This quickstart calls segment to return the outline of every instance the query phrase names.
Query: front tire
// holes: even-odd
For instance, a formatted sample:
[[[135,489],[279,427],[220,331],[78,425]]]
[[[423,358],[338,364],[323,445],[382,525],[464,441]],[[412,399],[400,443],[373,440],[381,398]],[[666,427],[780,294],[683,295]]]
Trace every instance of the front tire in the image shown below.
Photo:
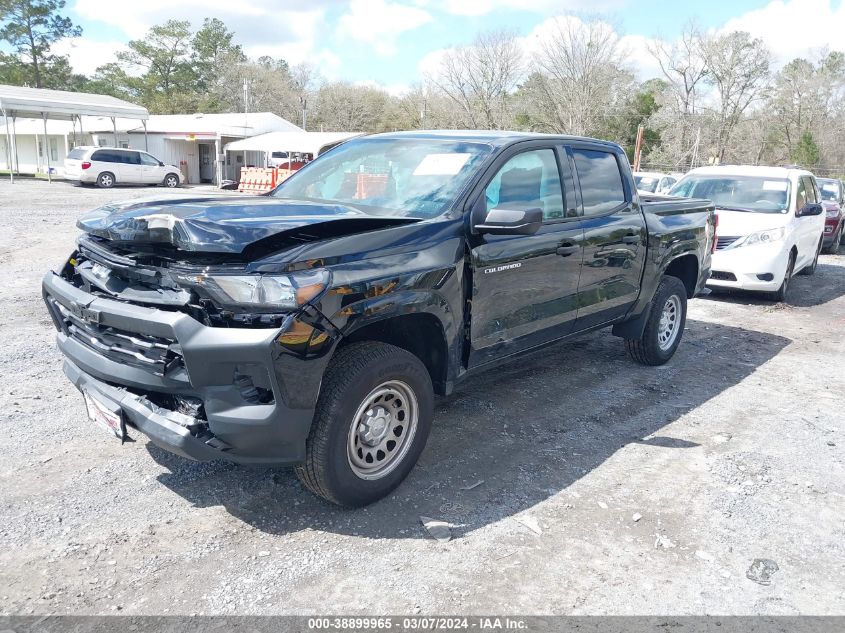
[[[793,250],[790,254],[787,267],[784,278],[781,285],[778,290],[770,294],[772,299],[778,302],[786,302],[787,294],[794,268],[796,256]]]
[[[113,174],[109,172],[103,172],[98,175],[96,183],[98,187],[103,188],[112,188],[115,183],[115,178]]]
[[[164,177],[163,184],[164,186],[170,188],[174,188],[179,186],[179,177],[175,174],[171,173]]]
[[[673,356],[681,340],[685,324],[687,308],[687,299],[686,288],[679,278],[665,275],[660,282],[654,297],[650,313],[642,335],[639,339],[625,339],[626,352],[637,362],[644,365],[655,366],[664,364]]]
[[[820,253],[821,253],[823,244],[823,237],[821,237],[818,244],[815,254],[814,258],[811,264],[802,269],[799,273],[800,275],[810,276],[814,274],[816,270]]]
[[[307,489],[330,502],[347,507],[360,507],[374,502],[389,494],[401,483],[416,463],[427,441],[433,417],[433,389],[428,370],[416,356],[400,348],[380,342],[359,342],[339,349],[326,371],[307,443],[305,463],[296,467],[297,476]]]

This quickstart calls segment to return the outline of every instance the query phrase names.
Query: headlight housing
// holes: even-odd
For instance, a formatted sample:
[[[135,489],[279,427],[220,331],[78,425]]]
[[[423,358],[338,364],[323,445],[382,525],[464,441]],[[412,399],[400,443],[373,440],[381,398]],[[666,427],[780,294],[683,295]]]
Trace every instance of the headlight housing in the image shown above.
[[[784,227],[777,228],[753,233],[742,238],[733,243],[729,248],[734,248],[759,244],[763,244],[780,241],[785,237],[786,231]]]
[[[833,208],[827,209],[826,216],[828,218],[834,218],[838,217],[840,213],[839,209]]]
[[[176,279],[181,284],[204,290],[220,307],[234,307],[261,312],[276,312],[295,309],[302,306],[316,298],[329,286],[329,274],[327,270],[318,269],[282,275],[264,274],[221,274],[177,275]]]

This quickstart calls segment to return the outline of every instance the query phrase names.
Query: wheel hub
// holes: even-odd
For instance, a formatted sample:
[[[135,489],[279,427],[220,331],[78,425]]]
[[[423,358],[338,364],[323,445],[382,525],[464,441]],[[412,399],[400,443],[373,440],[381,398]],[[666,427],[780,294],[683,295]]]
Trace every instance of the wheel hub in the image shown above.
[[[674,295],[668,298],[663,308],[658,325],[658,345],[661,349],[665,350],[669,349],[676,339],[679,328],[680,310],[680,300]]]
[[[362,442],[370,446],[375,446],[381,442],[387,434],[392,425],[392,416],[384,407],[378,406],[368,410],[365,414],[365,419],[359,424],[359,436]]]
[[[387,380],[377,387],[364,398],[349,427],[347,446],[348,462],[354,474],[360,478],[374,480],[385,476],[398,466],[411,446],[416,430],[418,415],[418,402],[413,390],[405,383],[399,380]]]

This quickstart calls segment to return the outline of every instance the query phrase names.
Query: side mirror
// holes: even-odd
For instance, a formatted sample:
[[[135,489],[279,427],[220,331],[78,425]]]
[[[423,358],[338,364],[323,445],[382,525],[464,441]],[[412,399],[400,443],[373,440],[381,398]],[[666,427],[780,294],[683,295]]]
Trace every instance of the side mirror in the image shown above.
[[[161,161],[159,161],[159,165],[160,167],[164,167],[166,165]]]
[[[796,216],[799,217],[816,216],[820,215],[824,212],[822,204],[816,203],[807,203],[805,206],[798,210]]]
[[[474,229],[482,234],[501,235],[533,235],[538,231],[543,222],[543,210],[538,207],[526,209],[513,209],[502,207],[498,207],[487,211],[486,216],[481,222],[474,225]]]

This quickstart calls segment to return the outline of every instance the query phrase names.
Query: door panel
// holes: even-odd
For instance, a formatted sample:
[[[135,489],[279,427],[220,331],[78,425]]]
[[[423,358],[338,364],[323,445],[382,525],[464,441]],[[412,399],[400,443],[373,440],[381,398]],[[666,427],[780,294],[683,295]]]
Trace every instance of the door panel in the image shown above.
[[[580,279],[577,329],[585,329],[623,315],[636,300],[639,294],[646,249],[646,233],[642,215],[627,208],[616,214],[584,219],[584,263]]]
[[[576,146],[568,149],[573,163],[576,180],[582,198],[584,239],[584,259],[578,292],[579,302],[576,330],[582,330],[609,321],[625,314],[638,297],[647,244],[647,234],[644,217],[638,206],[633,201],[633,183],[625,183],[621,156],[594,148]]]
[[[561,183],[557,151],[548,147],[516,153],[505,159],[476,204],[484,216],[490,208],[541,208],[546,221],[534,235],[470,235],[473,276],[470,334],[470,367],[564,336],[572,330],[577,314],[577,294],[583,251],[583,232],[572,192],[565,192]]]
[[[162,169],[159,165],[159,161],[150,155],[145,153],[140,153],[142,181],[148,184],[158,183],[163,180],[164,174],[160,173]]]
[[[122,161],[119,166],[120,176],[121,181],[127,183],[139,183],[143,182],[140,158],[138,152],[122,151],[119,154]]]
[[[581,272],[583,231],[578,220],[571,222],[547,225],[533,236],[492,236],[472,250],[473,288],[471,339],[474,365],[502,354],[505,347],[517,351],[571,333],[577,314],[579,277]]]

